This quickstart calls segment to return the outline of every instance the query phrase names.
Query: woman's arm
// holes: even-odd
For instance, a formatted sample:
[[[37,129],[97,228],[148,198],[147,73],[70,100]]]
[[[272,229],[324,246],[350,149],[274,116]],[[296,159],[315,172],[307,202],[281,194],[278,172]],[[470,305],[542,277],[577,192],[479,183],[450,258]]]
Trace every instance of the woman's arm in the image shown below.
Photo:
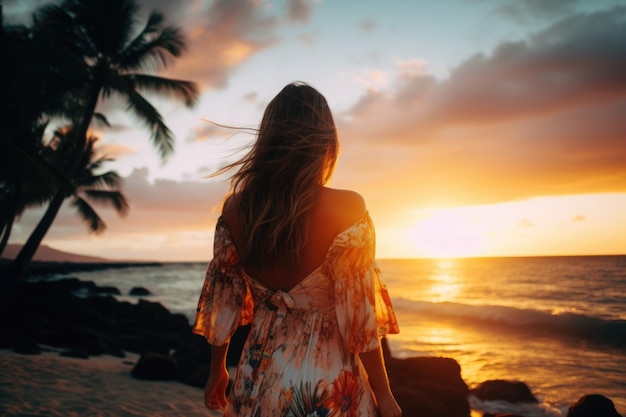
[[[379,412],[382,417],[398,417],[402,416],[402,411],[396,401],[391,391],[380,346],[377,348],[378,349],[358,354],[363,364],[368,375],[369,382],[378,404]]]
[[[226,356],[229,346],[228,342],[221,346],[211,345],[211,356],[209,377],[205,386],[205,404],[207,408],[213,410],[220,409],[226,406],[226,390],[229,379],[229,375],[226,366]]]

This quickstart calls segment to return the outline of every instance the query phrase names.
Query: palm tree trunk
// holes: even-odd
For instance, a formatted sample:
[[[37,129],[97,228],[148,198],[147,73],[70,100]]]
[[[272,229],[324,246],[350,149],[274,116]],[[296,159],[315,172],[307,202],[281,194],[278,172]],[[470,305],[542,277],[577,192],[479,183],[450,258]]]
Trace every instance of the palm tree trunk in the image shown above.
[[[76,171],[83,150],[85,149],[87,134],[89,127],[93,118],[102,87],[102,83],[98,82],[93,88],[90,93],[87,104],[85,108],[85,112],[78,126],[77,137],[78,142],[77,147],[81,152],[77,152],[77,157],[74,161],[73,165],[68,168],[72,174]],[[94,69],[96,75],[101,71],[97,68]]]
[[[9,218],[9,220],[6,224],[2,225],[2,230],[0,234],[1,235],[0,244],[0,256],[3,253],[7,245],[12,231],[12,227],[14,222],[15,216]]]
[[[0,305],[5,302],[24,275],[26,268],[36,252],[41,242],[55,219],[62,204],[66,197],[61,193],[57,193],[50,202],[46,211],[22,248],[7,270],[7,274],[2,282],[0,282],[1,289],[0,294]]]
[[[2,254],[8,242],[18,210],[17,208],[20,203],[21,196],[22,184],[18,183],[11,191],[8,198],[6,199],[6,203],[0,210],[0,228],[1,230],[0,235],[2,236],[0,242],[0,255]]]

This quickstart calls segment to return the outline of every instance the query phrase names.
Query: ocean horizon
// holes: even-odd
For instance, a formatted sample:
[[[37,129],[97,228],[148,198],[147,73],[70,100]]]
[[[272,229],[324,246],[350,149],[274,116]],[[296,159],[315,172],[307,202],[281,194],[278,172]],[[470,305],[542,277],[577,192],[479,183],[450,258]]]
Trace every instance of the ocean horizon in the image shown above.
[[[539,400],[539,404],[516,405],[484,402],[469,398],[475,412],[505,412],[522,414],[529,417],[556,417],[565,415],[568,407],[584,394],[599,393],[611,399],[620,413],[626,414],[626,259],[626,255],[559,256],[377,259],[400,323],[400,334],[387,337],[392,354],[399,357],[426,356],[444,356],[457,360],[461,366],[462,376],[470,388],[486,380],[503,379],[525,382]],[[125,295],[135,286],[143,286],[153,293],[147,299],[160,302],[173,312],[184,314],[192,321],[209,259],[199,262],[164,262],[159,265],[116,268],[60,274],[56,277],[72,276],[101,285],[115,286]],[[121,295],[118,299],[136,302],[136,297]]]

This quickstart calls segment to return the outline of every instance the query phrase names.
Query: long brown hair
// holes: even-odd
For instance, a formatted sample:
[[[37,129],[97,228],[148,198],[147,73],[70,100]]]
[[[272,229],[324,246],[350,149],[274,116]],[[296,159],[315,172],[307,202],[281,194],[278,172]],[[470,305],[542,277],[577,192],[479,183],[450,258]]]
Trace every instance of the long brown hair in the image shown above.
[[[287,85],[274,97],[265,110],[258,132],[256,141],[251,150],[241,159],[221,169],[220,173],[238,166],[239,170],[232,177],[231,190],[242,219],[242,230],[244,238],[238,248],[243,265],[257,269],[268,263],[281,259],[293,265],[298,263],[301,251],[306,244],[308,233],[308,214],[316,202],[321,188],[331,177],[339,150],[338,138],[332,114],[326,100],[317,90],[305,83],[297,82]]]

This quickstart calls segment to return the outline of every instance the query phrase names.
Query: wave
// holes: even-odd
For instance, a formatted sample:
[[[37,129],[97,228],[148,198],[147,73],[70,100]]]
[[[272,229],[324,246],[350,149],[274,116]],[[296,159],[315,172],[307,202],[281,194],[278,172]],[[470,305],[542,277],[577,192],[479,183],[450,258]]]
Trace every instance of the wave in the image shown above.
[[[470,405],[473,410],[478,410],[485,413],[489,413],[511,415],[522,415],[528,417],[562,417],[568,410],[560,410],[548,404],[541,403],[537,404],[533,403],[510,403],[506,401],[482,401],[471,394],[468,398]]]
[[[559,339],[576,339],[626,349],[626,320],[620,320],[606,319],[568,312],[558,313],[496,305],[476,305],[448,302],[435,303],[398,298],[393,300],[394,307],[398,313],[408,313],[416,320],[438,320],[461,324],[465,327],[470,326],[477,329],[509,332],[526,336],[547,337]]]

